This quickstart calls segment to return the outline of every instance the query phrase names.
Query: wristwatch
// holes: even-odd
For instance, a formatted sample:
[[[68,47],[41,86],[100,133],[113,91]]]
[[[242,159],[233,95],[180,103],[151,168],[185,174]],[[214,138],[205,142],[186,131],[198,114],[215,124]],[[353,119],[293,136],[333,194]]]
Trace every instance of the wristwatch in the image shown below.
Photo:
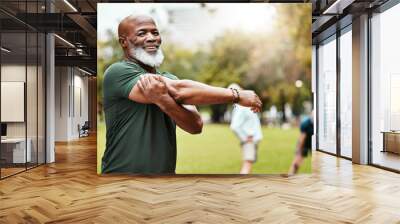
[[[238,90],[234,88],[230,88],[232,92],[233,98],[233,103],[238,103],[240,99],[239,91]]]

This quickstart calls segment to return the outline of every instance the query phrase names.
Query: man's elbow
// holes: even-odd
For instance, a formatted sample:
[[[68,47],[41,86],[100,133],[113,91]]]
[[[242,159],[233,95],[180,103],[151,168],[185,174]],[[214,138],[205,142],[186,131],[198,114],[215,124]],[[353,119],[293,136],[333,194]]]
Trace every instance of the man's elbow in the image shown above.
[[[201,118],[197,119],[191,131],[190,130],[190,134],[201,134],[202,132],[203,126],[203,122]]]

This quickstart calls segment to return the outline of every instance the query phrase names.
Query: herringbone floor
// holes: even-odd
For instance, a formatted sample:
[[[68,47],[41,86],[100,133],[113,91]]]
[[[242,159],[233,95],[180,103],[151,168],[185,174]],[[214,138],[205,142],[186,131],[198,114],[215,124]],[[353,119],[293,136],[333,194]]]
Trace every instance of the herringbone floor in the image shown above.
[[[173,223],[375,223],[400,223],[400,175],[372,167],[353,165],[348,161],[318,152],[313,154],[314,174],[288,177],[274,175],[250,176],[211,176],[191,175],[170,177],[116,176],[99,177],[96,173],[96,147],[95,136],[67,144],[57,144],[57,163],[40,167],[4,180],[0,181],[0,223]]]

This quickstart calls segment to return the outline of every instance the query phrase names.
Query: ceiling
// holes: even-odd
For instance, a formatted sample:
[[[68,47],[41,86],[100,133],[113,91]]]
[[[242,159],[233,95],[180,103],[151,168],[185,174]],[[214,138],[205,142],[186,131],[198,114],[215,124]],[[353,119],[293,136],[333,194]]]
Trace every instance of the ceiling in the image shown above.
[[[96,29],[97,23],[97,17],[96,6],[99,1],[91,0],[50,0],[46,1],[28,0],[1,0],[0,5],[0,18],[2,33],[2,45],[13,50],[7,56],[8,60],[15,61],[25,59],[25,54],[30,58],[34,55],[37,48],[32,44],[28,44],[25,53],[25,32],[28,31],[27,40],[32,39],[30,32],[36,33],[53,32],[57,35],[55,39],[55,61],[56,65],[78,66],[92,74],[96,74],[96,49],[97,45],[96,40],[97,33]]]
[[[352,23],[352,17],[359,15],[359,14],[374,10],[388,1],[389,0],[312,0],[312,32],[313,44],[318,44],[321,40],[325,39],[335,33],[339,29],[341,29]]]

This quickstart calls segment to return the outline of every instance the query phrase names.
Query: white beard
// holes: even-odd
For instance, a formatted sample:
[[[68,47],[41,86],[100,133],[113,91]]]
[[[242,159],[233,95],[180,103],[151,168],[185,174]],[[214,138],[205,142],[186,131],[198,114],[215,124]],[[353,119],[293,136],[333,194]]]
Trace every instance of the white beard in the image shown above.
[[[130,46],[130,51],[129,49],[130,56],[141,62],[146,65],[150,66],[151,67],[159,67],[162,63],[164,59],[164,56],[162,51],[161,48],[158,48],[155,54],[150,54],[143,49],[142,47],[138,47]]]

